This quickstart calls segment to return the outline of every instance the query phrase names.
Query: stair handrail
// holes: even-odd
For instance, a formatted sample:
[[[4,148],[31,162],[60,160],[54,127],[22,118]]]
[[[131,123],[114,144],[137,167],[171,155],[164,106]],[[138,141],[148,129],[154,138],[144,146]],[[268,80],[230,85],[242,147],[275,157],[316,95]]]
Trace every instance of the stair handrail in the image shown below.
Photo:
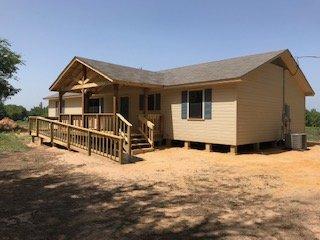
[[[116,113],[116,133],[124,138],[124,147],[130,157],[131,155],[131,140],[132,124],[125,118],[119,113]]]
[[[138,120],[139,118],[140,125],[138,130],[140,131],[150,144],[153,149],[154,146],[154,130],[155,124],[150,121],[143,116],[142,115],[138,115]]]

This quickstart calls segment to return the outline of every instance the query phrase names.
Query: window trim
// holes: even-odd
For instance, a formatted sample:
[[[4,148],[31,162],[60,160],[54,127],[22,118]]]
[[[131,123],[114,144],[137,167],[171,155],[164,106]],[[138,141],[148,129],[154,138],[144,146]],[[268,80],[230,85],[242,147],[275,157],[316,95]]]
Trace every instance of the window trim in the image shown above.
[[[195,89],[191,90],[187,90],[187,120],[192,121],[200,121],[205,120],[205,115],[204,117],[205,112],[203,111],[205,111],[204,107],[205,109],[205,104],[204,97],[205,97],[204,93],[205,89]],[[195,91],[201,91],[202,93],[202,117],[200,118],[190,118],[190,111],[189,106],[190,108],[189,101],[189,93]]]

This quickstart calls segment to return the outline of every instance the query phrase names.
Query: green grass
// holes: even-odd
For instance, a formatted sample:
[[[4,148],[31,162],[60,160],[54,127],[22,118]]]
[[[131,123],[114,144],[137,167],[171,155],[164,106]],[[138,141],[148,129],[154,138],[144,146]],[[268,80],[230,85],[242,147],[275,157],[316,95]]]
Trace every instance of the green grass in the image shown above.
[[[26,151],[30,148],[25,144],[28,143],[30,140],[30,136],[13,132],[0,132],[0,154],[2,153],[21,152]]]
[[[306,127],[306,129],[307,137],[308,141],[315,141],[320,142],[320,127]]]

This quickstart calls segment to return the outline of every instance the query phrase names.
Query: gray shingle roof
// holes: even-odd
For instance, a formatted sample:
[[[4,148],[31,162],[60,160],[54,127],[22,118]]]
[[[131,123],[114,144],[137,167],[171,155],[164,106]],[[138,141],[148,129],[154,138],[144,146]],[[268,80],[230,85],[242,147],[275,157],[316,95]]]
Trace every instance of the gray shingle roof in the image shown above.
[[[80,57],[76,57],[76,58],[115,80],[119,80],[137,83],[143,83],[167,86],[212,81],[239,78],[282,53],[287,50],[282,50],[240,57],[223,60],[204,63],[182,67],[158,71],[151,71],[119,65]]]
[[[182,67],[165,70],[159,72],[164,74],[163,85],[175,85],[192,83],[199,82],[214,81],[219,80],[240,78],[247,73],[255,69],[264,63],[284,52],[286,50],[280,50],[282,51],[277,51],[241,57],[234,58],[223,60],[204,63]]]
[[[150,71],[136,68],[119,65],[91,59],[80,57],[76,57],[76,58],[92,67],[111,78],[112,79],[116,80],[120,80],[137,83],[144,83],[151,84],[162,85],[162,80],[160,74]]]

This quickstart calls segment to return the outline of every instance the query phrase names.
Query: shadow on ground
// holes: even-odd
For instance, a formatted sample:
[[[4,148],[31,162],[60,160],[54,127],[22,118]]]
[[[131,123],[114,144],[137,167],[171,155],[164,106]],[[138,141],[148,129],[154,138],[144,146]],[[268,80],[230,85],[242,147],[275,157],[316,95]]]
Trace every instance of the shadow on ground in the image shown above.
[[[2,239],[230,239],[259,239],[269,237],[281,239],[285,236],[289,239],[316,239],[309,230],[301,226],[295,217],[298,213],[291,209],[287,209],[280,203],[272,204],[267,208],[266,203],[276,203],[269,195],[252,195],[248,192],[241,191],[242,179],[237,179],[231,184],[221,184],[217,187],[203,186],[195,186],[192,193],[184,195],[169,195],[164,191],[160,191],[164,183],[147,184],[137,183],[117,183],[70,171],[76,166],[68,165],[64,166],[47,163],[40,163],[36,161],[27,166],[19,169],[0,171],[0,235]],[[262,212],[257,217],[257,212],[251,211],[252,207]],[[168,215],[168,209],[173,210]]]

